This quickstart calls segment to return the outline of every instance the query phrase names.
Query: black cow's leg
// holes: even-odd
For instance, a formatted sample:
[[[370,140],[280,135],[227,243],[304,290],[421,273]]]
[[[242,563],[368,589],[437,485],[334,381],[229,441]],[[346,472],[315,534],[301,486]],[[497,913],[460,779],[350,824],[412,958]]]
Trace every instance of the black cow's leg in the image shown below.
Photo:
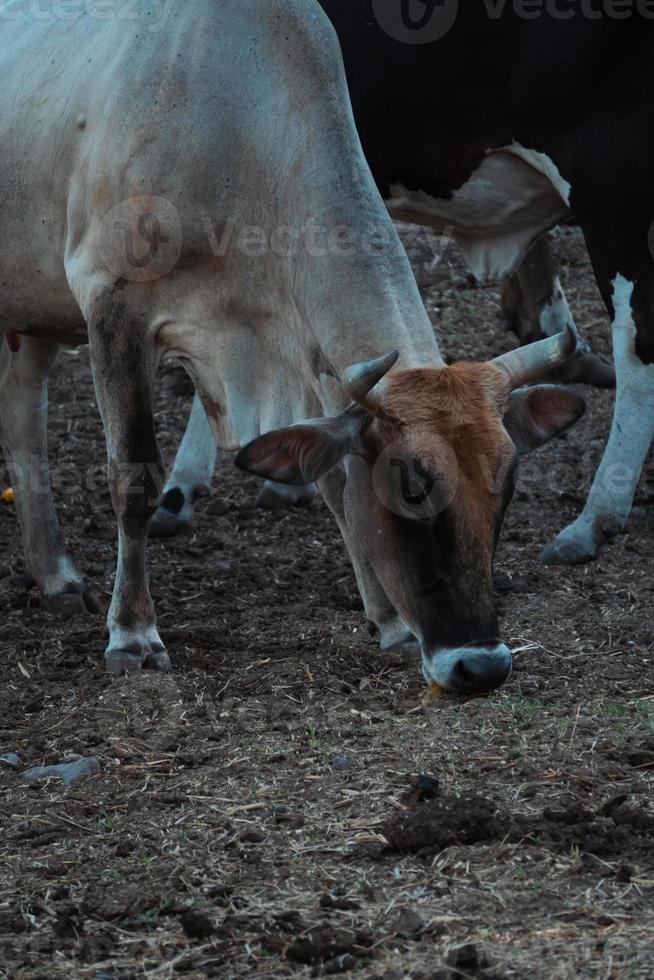
[[[345,483],[345,473],[339,468],[335,468],[319,481],[319,489],[336,520],[347,548],[353,567],[367,618],[378,628],[380,635],[380,647],[384,652],[406,645],[415,646],[416,652],[420,652],[418,643],[406,624],[397,613],[389,600],[369,562],[365,557],[355,535],[351,534],[345,516],[343,498]]]
[[[99,302],[88,326],[96,394],[106,436],[111,494],[118,525],[118,564],[113,596],[108,616],[109,642],[105,655],[108,672],[118,674],[143,668],[166,670],[170,668],[169,658],[157,632],[154,609],[148,586],[146,568],[146,544],[149,521],[158,504],[163,486],[164,472],[154,430],[152,396],[157,364],[156,352],[138,315],[130,309],[127,297],[117,287]]]
[[[627,521],[642,468],[654,436],[654,267],[650,261],[645,270],[631,280],[618,273],[611,277],[610,301],[613,308],[613,342],[617,379],[616,403],[609,440],[582,514],[575,522],[561,532],[542,554],[542,560],[552,563],[578,563],[594,558],[605,541],[623,529]]]
[[[47,447],[48,376],[56,356],[58,345],[30,338],[22,338],[19,349],[11,353],[3,338],[0,339],[0,436],[12,486],[15,492],[18,517],[22,532],[26,571],[38,586],[50,607],[60,606],[70,613],[76,610],[100,612],[100,604],[75,567],[66,550],[53,499]]]
[[[523,261],[518,271],[504,285],[502,293],[502,310],[506,323],[519,339],[522,345],[559,333],[571,325],[578,337],[577,349],[572,358],[552,374],[552,379],[564,383],[585,383],[601,388],[612,388],[615,383],[615,372],[613,366],[593,350],[590,344],[582,338],[578,331],[555,269],[548,238],[544,236],[537,241]]]

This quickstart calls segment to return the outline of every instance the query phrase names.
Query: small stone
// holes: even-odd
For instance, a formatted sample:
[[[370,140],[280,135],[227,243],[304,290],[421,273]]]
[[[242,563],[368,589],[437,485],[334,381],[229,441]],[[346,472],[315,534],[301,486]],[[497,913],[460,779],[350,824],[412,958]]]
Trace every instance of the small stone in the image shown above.
[[[253,829],[249,830],[246,830],[241,833],[240,837],[241,843],[260,844],[266,840],[266,835],[259,831]]]
[[[497,571],[494,576],[493,581],[494,588],[496,592],[501,594],[510,592],[512,588],[512,579],[507,573]]]
[[[324,973],[327,975],[334,975],[353,970],[357,964],[357,960],[354,955],[347,953],[340,956],[335,957],[327,961],[324,966]]]
[[[61,938],[68,938],[75,939],[84,932],[83,923],[77,917],[65,912],[58,915],[53,925],[53,931],[55,935]]]
[[[360,909],[360,903],[346,897],[326,893],[321,896],[319,903],[320,907],[324,909],[330,909],[340,911],[352,911]]]
[[[220,883],[211,886],[207,891],[207,895],[209,898],[216,899],[223,902],[227,900],[233,895],[234,889],[232,886]]]
[[[435,799],[441,795],[440,783],[437,779],[426,774],[420,774],[415,781],[405,796],[405,801],[410,804],[416,804]]]
[[[336,755],[332,762],[332,768],[338,772],[349,771],[352,767],[352,763],[350,759],[347,755]]]
[[[276,824],[281,825],[285,825],[293,829],[296,829],[304,826],[305,821],[304,817],[300,814],[292,811],[289,806],[281,804],[273,808],[272,815]]]
[[[32,782],[42,779],[55,778],[61,779],[66,787],[70,786],[82,779],[99,773],[102,767],[100,761],[96,758],[79,758],[73,762],[44,767],[33,767],[22,774],[22,778]]]
[[[424,930],[424,922],[420,915],[413,909],[407,908],[403,908],[393,926],[393,932],[397,935],[404,938],[414,938]]]
[[[205,939],[211,936],[214,932],[214,926],[210,919],[202,913],[192,910],[187,910],[180,915],[180,922],[185,933],[189,938],[200,939]]]
[[[472,973],[488,965],[486,958],[478,952],[477,947],[473,944],[467,944],[451,949],[447,956],[446,961],[448,965],[460,970],[465,973]]]

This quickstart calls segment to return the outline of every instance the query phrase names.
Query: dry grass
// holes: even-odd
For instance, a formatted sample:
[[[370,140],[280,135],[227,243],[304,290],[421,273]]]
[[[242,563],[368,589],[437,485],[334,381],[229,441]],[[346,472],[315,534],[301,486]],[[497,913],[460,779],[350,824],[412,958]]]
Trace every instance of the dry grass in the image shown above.
[[[191,539],[152,544],[153,582],[177,672],[169,677],[110,681],[101,671],[102,629],[94,620],[61,621],[41,610],[10,575],[21,571],[17,557],[0,586],[0,669],[4,699],[0,752],[17,751],[24,765],[60,762],[68,751],[102,758],[103,773],[65,791],[56,782],[31,786],[1,763],[2,835],[0,842],[0,976],[17,980],[44,978],[310,977],[338,970],[359,978],[642,978],[654,976],[654,866],[650,803],[654,765],[654,697],[650,621],[652,539],[645,525],[620,538],[594,566],[565,570],[537,566],[536,552],[578,507],[587,450],[597,455],[610,412],[611,395],[591,393],[589,417],[572,433],[544,451],[548,467],[557,466],[557,489],[527,482],[511,510],[498,561],[505,637],[517,653],[515,674],[503,691],[485,699],[424,702],[419,666],[403,655],[380,656],[363,620],[345,557],[323,506],[292,514],[260,515],[250,510],[254,486],[223,466]],[[419,773],[437,778],[444,798],[482,796],[496,805],[504,823],[486,839],[402,855],[386,848],[389,821],[429,806],[412,788]],[[471,287],[455,263],[427,301],[447,351],[481,357],[497,353],[511,342],[495,329],[497,292]],[[63,363],[53,396],[53,440],[72,464],[102,450],[85,365],[78,358]],[[107,594],[113,562],[112,519],[105,491],[89,496],[82,487],[65,498],[64,519],[86,572]],[[580,323],[598,338],[605,318],[576,232],[560,238],[564,278]],[[170,374],[158,417],[169,454],[179,436],[184,400]],[[12,512],[0,509],[0,543],[13,556],[16,536]],[[73,380],[77,403],[64,405]]]

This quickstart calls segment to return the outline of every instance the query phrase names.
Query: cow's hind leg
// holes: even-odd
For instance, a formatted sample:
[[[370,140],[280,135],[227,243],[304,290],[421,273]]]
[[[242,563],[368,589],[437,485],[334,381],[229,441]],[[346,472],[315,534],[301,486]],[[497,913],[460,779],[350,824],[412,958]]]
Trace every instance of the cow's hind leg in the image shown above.
[[[148,587],[146,567],[146,545],[149,521],[160,499],[165,474],[155,435],[152,401],[157,362],[156,351],[147,336],[140,317],[131,310],[125,291],[116,287],[99,302],[89,324],[89,336],[96,393],[106,435],[111,493],[118,524],[118,559],[115,585],[108,617],[109,641],[105,656],[108,671],[117,674],[142,669],[169,670],[170,661],[157,631],[153,604]]]
[[[216,464],[217,446],[201,401],[196,393],[186,430],[171,472],[165,486],[162,501],[150,523],[150,537],[169,537],[187,531],[191,524],[196,500],[202,489],[210,487]],[[304,486],[287,486],[267,481],[257,497],[256,506],[264,509],[273,510],[294,506],[299,507],[309,505],[318,493],[314,483]]]
[[[552,379],[562,383],[585,383],[600,388],[612,388],[615,384],[615,372],[613,366],[600,355],[595,352],[591,346],[579,333],[555,269],[547,237],[542,237],[534,245],[513,277],[504,284],[502,295],[502,309],[506,323],[524,345],[540,339],[545,336],[553,336],[571,326],[577,335],[577,349],[572,357],[552,374]]]
[[[255,501],[256,507],[266,510],[278,510],[290,507],[305,507],[312,503],[318,493],[318,489],[315,483],[293,486],[279,484],[272,481],[266,481]]]
[[[609,441],[582,514],[573,524],[563,530],[541,555],[542,560],[549,563],[579,563],[595,558],[601,545],[626,526],[639,476],[654,435],[654,270],[644,274],[635,285],[619,274],[613,282],[613,340],[617,379],[616,402]],[[637,335],[635,316],[639,322]]]
[[[176,456],[173,468],[164,488],[162,500],[151,521],[149,533],[153,537],[167,537],[187,531],[191,524],[195,502],[200,492],[210,486],[215,468],[218,448],[200,400],[196,393],[182,442]]]
[[[101,612],[98,598],[91,592],[66,551],[53,500],[47,448],[48,375],[55,359],[58,345],[31,338],[22,338],[19,349],[11,354],[3,341],[0,353],[0,437],[16,500],[17,511],[22,533],[26,572],[38,587],[50,608],[61,607],[68,612],[81,611]]]

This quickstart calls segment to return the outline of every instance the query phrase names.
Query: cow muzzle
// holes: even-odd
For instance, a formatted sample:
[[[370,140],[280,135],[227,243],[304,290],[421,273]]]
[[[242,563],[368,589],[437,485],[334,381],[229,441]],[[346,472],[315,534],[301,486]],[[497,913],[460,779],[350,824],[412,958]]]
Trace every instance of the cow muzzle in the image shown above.
[[[428,654],[423,653],[423,672],[427,683],[434,681],[449,692],[461,694],[479,694],[489,692],[501,686],[509,677],[512,667],[512,657],[510,649],[502,642],[494,645],[465,647],[450,649],[444,649]]]

